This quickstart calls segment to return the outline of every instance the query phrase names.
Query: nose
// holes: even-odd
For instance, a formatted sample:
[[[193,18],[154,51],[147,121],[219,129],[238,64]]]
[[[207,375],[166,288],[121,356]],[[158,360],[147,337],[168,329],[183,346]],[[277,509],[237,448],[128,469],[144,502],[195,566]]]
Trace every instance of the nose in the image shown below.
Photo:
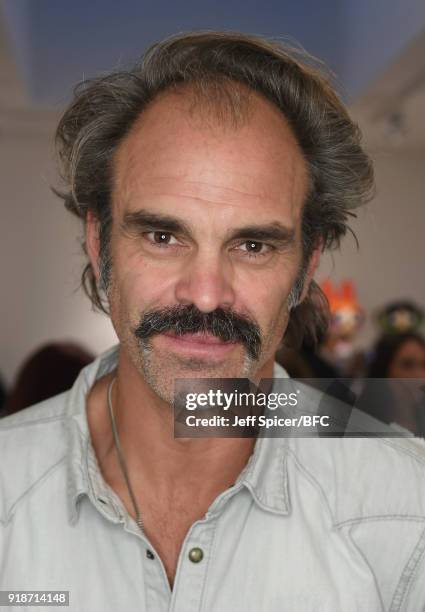
[[[198,252],[186,265],[175,287],[175,298],[178,303],[186,305],[194,305],[202,312],[211,312],[220,307],[225,309],[233,306],[235,301],[235,294],[233,286],[233,272],[231,264],[218,254],[202,254]]]

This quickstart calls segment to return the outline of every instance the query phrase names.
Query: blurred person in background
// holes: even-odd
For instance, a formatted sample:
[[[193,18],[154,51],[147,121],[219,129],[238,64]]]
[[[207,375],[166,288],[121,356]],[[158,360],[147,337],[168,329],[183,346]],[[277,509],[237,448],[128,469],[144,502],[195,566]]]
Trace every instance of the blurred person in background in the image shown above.
[[[425,437],[425,339],[419,333],[413,332],[385,334],[378,340],[373,348],[367,372],[367,381],[358,405],[367,412],[384,423],[395,424],[421,437]],[[373,379],[395,379],[394,384],[375,383]],[[417,386],[413,381],[409,384],[410,379],[418,380]],[[402,384],[402,380],[406,380],[406,384]]]
[[[368,378],[398,378],[403,379],[416,378],[418,379],[425,378],[425,339],[418,333],[409,332],[405,333],[384,335],[377,341],[373,349],[367,372]]]
[[[35,351],[29,356],[21,367],[5,404],[5,414],[11,414],[68,390],[73,384],[82,368],[93,361],[94,355],[79,345],[69,342],[57,342],[44,345]]]
[[[327,321],[311,297],[322,295],[313,278],[322,250],[338,246],[353,210],[370,199],[373,186],[373,166],[361,146],[360,133],[330,83],[305,54],[260,37],[226,32],[180,34],[153,46],[135,67],[83,83],[59,124],[57,140],[65,185],[62,194],[66,207],[83,221],[88,259],[83,279],[92,303],[109,313],[120,343],[82,371],[70,392],[1,420],[0,430],[1,473],[0,580],[10,588],[68,588],[73,609],[108,612],[181,611],[257,612],[261,611],[346,612],[389,610],[402,599],[405,611],[415,612],[425,606],[424,556],[425,492],[422,457],[406,440],[293,438],[243,437],[175,438],[173,412],[175,379],[248,378],[254,383],[286,376],[274,356],[283,339],[316,335]]]

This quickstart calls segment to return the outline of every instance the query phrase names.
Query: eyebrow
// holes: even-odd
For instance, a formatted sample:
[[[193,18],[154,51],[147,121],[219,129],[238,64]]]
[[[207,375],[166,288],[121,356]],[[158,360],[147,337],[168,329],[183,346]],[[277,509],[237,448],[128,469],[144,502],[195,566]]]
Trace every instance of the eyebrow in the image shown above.
[[[144,210],[137,210],[139,211],[125,213],[121,226],[124,232],[128,233],[132,233],[150,230],[160,230],[172,233],[181,234],[192,236],[192,232],[189,226],[181,220],[171,215],[167,215],[155,213]],[[228,234],[227,241],[240,240],[249,240],[274,243],[278,248],[289,248],[295,245],[295,229],[284,226],[280,222],[276,221],[261,225],[249,225],[234,229]]]
[[[174,233],[184,233],[190,235],[191,233],[189,226],[177,218],[170,215],[157,214],[143,210],[138,210],[138,211],[125,213],[121,226],[124,231],[131,233],[149,230],[161,230]]]
[[[264,225],[250,225],[235,230],[231,233],[230,240],[241,239],[265,242],[271,242],[280,247],[291,247],[295,245],[295,229],[286,227],[279,222],[275,221]]]

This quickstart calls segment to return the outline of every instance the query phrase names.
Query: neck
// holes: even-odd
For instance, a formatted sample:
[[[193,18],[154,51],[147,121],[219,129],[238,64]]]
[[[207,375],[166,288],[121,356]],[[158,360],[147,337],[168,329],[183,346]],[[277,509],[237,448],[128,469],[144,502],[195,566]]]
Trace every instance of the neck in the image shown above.
[[[251,455],[255,442],[254,438],[174,438],[174,417],[172,407],[158,396],[135,368],[125,351],[121,349],[117,371],[101,380],[94,386],[90,402],[94,409],[89,413],[89,425],[96,454],[103,472],[112,475],[108,480],[119,478],[114,441],[107,406],[107,389],[112,379],[116,376],[112,394],[112,400],[115,419],[121,445],[133,487],[154,489],[159,496],[176,490],[194,486],[199,492],[203,490],[206,495],[228,487],[234,482]],[[258,378],[271,378],[273,374],[273,360],[269,360],[259,374]]]

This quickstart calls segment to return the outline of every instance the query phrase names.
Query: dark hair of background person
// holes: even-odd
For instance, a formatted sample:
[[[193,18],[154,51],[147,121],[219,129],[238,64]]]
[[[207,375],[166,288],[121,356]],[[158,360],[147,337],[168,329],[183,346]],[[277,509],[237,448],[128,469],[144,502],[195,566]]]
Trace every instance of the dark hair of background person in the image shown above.
[[[11,414],[68,390],[73,384],[81,369],[93,361],[94,355],[78,345],[71,343],[52,343],[43,346],[30,355],[23,364],[19,371],[14,385],[5,404],[5,414]]]
[[[304,155],[309,172],[309,191],[303,210],[302,230],[303,244],[303,265],[296,285],[297,295],[301,293],[305,269],[314,248],[320,244],[323,250],[339,246],[341,238],[349,231],[348,218],[356,215],[352,211],[372,197],[374,188],[372,164],[362,148],[360,131],[350,118],[319,62],[303,51],[257,36],[231,32],[208,32],[182,33],[151,46],[133,68],[82,82],[75,88],[74,99],[64,114],[57,128],[56,141],[60,171],[65,188],[53,190],[64,200],[66,208],[79,217],[85,225],[88,211],[92,211],[99,222],[101,279],[98,285],[90,263],[86,264],[82,277],[82,284],[94,307],[107,313],[107,302],[101,294],[107,290],[112,261],[110,255],[112,164],[115,151],[143,111],[163,92],[188,93],[194,97],[194,110],[210,108],[220,120],[239,124],[252,92],[261,95],[277,107],[288,122]],[[305,300],[291,311],[285,342],[297,346],[304,336],[313,339],[328,326],[328,301],[314,281]]]
[[[377,341],[373,350],[373,354],[366,373],[367,377],[361,394],[356,403],[357,407],[380,421],[388,424],[392,423],[401,424],[405,429],[409,429],[414,435],[425,437],[425,407],[422,402],[411,404],[416,395],[407,396],[406,401],[400,399],[395,393],[396,389],[391,386],[391,368],[404,345],[411,342],[417,343],[423,349],[425,361],[425,339],[420,335],[414,332],[385,334]],[[409,425],[405,425],[407,418]],[[406,383],[403,378],[401,383]],[[387,379],[380,381],[376,379]]]
[[[377,342],[373,350],[372,357],[367,370],[366,376],[369,378],[387,378],[392,363],[396,355],[405,343],[411,341],[415,342],[421,346],[425,350],[425,339],[420,335],[414,332],[408,332],[399,334],[383,335]]]

